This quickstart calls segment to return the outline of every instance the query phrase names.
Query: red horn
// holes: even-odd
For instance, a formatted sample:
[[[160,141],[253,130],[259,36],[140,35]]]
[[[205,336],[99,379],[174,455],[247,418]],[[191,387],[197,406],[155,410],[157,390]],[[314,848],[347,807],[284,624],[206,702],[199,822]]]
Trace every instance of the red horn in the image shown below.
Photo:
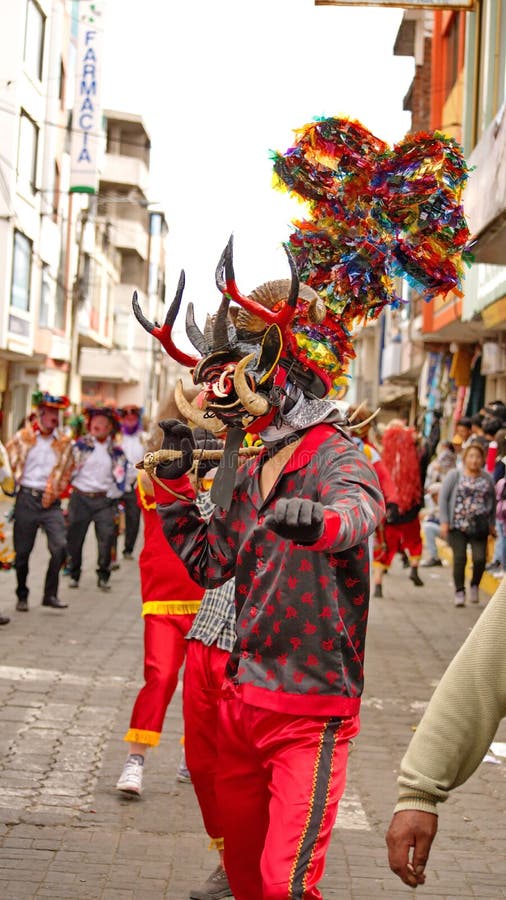
[[[138,301],[137,291],[134,291],[132,302],[133,311],[135,316],[144,329],[154,337],[158,339],[170,357],[186,367],[193,367],[199,362],[199,358],[190,356],[177,348],[173,342],[171,336],[172,328],[180,308],[186,278],[182,270],[179,280],[175,297],[171,305],[168,310],[163,326],[151,323],[143,314]]]
[[[223,293],[253,315],[257,316],[269,325],[277,325],[282,333],[295,314],[299,290],[299,280],[295,262],[287,246],[283,245],[288,258],[292,276],[289,296],[281,309],[275,312],[267,308],[241,293],[237,287],[233,265],[233,236],[231,236],[218,265],[216,280],[217,285]]]

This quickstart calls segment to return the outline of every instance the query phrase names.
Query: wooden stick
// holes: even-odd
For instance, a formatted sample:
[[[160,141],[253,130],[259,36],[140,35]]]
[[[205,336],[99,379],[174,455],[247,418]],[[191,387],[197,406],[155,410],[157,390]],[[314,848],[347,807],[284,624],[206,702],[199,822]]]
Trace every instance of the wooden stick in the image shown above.
[[[159,449],[161,450],[146,453],[141,461],[136,464],[136,468],[140,469],[153,470],[158,464],[174,460],[181,458],[182,454],[180,450],[168,449]],[[208,450],[195,448],[193,451],[193,458],[195,462],[202,460],[220,460],[223,455],[224,449],[218,449]],[[239,455],[245,457],[257,455],[263,447],[251,446],[239,448]]]

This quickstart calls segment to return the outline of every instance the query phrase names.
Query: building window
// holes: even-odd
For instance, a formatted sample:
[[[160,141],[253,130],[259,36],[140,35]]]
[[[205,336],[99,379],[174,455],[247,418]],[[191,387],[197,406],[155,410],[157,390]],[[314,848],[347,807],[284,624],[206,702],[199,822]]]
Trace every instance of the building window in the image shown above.
[[[162,216],[158,213],[150,213],[149,230],[151,236],[158,236],[161,234],[161,230]]]
[[[24,311],[28,311],[30,307],[30,289],[32,254],[32,243],[26,236],[15,230],[14,235],[13,258],[11,293],[11,306]]]
[[[27,8],[25,34],[24,55],[24,61],[29,71],[32,75],[40,80],[42,80],[44,43],[45,25],[45,18],[40,8],[34,0],[27,0]]]
[[[38,147],[39,131],[38,127],[34,121],[22,110],[20,115],[19,134],[17,167],[18,177],[24,186],[29,186],[33,194],[36,188],[36,178]]]
[[[41,290],[39,314],[39,327],[46,328],[50,327],[51,315],[51,304],[52,280],[49,273],[49,267],[45,263],[42,267],[41,280]]]
[[[66,293],[64,285],[66,256],[65,255],[65,248],[62,241],[58,270],[56,280],[54,318],[53,327],[57,330],[64,331],[65,327],[66,303]]]
[[[64,63],[62,59],[60,61],[59,83],[58,90],[58,96],[60,103],[60,109],[65,111],[65,97],[66,75]]]
[[[60,169],[58,164],[55,160],[54,169],[53,196],[52,199],[52,217],[54,222],[57,223],[59,215],[60,195],[60,187],[61,183],[60,178]]]

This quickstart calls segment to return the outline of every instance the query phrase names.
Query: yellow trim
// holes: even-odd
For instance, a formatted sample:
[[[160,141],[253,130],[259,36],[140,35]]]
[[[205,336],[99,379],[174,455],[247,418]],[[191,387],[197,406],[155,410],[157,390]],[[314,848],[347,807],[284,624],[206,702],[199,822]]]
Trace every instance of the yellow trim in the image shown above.
[[[158,745],[160,741],[160,733],[158,732],[130,728],[123,739],[125,742],[144,744],[153,747]]]
[[[208,849],[211,850],[224,851],[224,838],[217,838],[215,839],[211,839],[209,845]]]
[[[146,498],[147,494],[141,479],[141,474],[139,473],[137,477],[137,484],[141,501],[142,506],[147,510],[156,509],[156,501],[149,503]]]
[[[142,616],[149,614],[158,615],[182,615],[193,614],[197,612],[200,606],[201,600],[195,601],[147,601],[143,603]]]

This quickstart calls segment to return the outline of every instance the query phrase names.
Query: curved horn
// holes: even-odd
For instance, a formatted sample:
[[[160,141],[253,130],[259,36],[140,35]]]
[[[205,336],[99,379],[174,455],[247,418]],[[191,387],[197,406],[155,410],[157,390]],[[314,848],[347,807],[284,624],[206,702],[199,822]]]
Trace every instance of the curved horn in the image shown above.
[[[230,298],[225,294],[223,297],[214,322],[213,331],[213,349],[214,351],[225,348],[229,345],[228,327],[227,326],[228,310],[230,303]]]
[[[208,347],[206,339],[204,335],[196,324],[194,316],[194,308],[193,303],[189,302],[188,305],[186,315],[186,332],[189,339],[193,346],[203,355],[208,352]]]
[[[174,395],[174,399],[179,411],[183,417],[194,425],[214,433],[218,433],[223,431],[225,427],[214,415],[207,416],[199,410],[192,406],[185,396],[183,391],[182,380],[178,379],[175,386]]]
[[[253,353],[246,356],[237,363],[234,374],[234,385],[236,393],[247,412],[256,417],[264,415],[268,412],[270,405],[267,398],[252,391],[247,382],[245,374],[245,369],[249,362],[255,360],[255,354]]]
[[[230,270],[230,266],[232,266],[231,279],[234,280],[233,266],[232,262],[233,250],[233,234],[232,234],[220,257],[215,273],[215,282],[218,289],[221,293],[225,293],[226,289],[226,281],[228,278],[227,269]]]
[[[193,367],[198,363],[198,358],[190,356],[177,348],[173,342],[171,337],[172,327],[179,311],[185,283],[185,278],[184,271],[181,271],[176,294],[167,312],[163,326],[161,326],[151,323],[143,314],[139,305],[137,292],[133,291],[132,306],[134,314],[141,325],[154,337],[158,339],[168,354],[179,363],[187,367]]]
[[[299,290],[299,279],[295,262],[287,246],[284,245],[291,271],[291,283],[289,295],[281,309],[275,312],[257,302],[249,297],[242,294],[237,287],[233,265],[233,236],[231,236],[227,245],[221,256],[216,272],[216,284],[221,292],[252,314],[258,317],[269,325],[274,324],[278,325],[282,331],[284,330],[295,314]]]
[[[308,306],[307,315],[310,322],[315,324],[319,324],[324,321],[327,311],[325,304],[322,298],[318,295],[311,300]]]
[[[154,330],[155,325],[146,318],[142,312],[140,305],[138,301],[138,296],[137,291],[134,291],[132,299],[132,308],[135,316],[137,320],[140,324],[148,333],[152,334]]]
[[[375,412],[374,412],[367,418],[361,422],[354,425],[349,425],[348,430],[352,431],[362,429],[366,425],[367,425],[374,420],[381,410],[381,408],[377,408]]]
[[[294,314],[299,293],[299,278],[295,261],[288,246],[285,242],[283,246],[288,259],[291,272],[291,283],[290,294],[282,311],[289,310],[294,310],[286,319],[286,323],[290,321]],[[280,325],[279,320],[276,324]]]
[[[348,422],[351,423],[355,420],[360,412],[366,405],[366,401],[364,399],[354,411],[348,418]]]

